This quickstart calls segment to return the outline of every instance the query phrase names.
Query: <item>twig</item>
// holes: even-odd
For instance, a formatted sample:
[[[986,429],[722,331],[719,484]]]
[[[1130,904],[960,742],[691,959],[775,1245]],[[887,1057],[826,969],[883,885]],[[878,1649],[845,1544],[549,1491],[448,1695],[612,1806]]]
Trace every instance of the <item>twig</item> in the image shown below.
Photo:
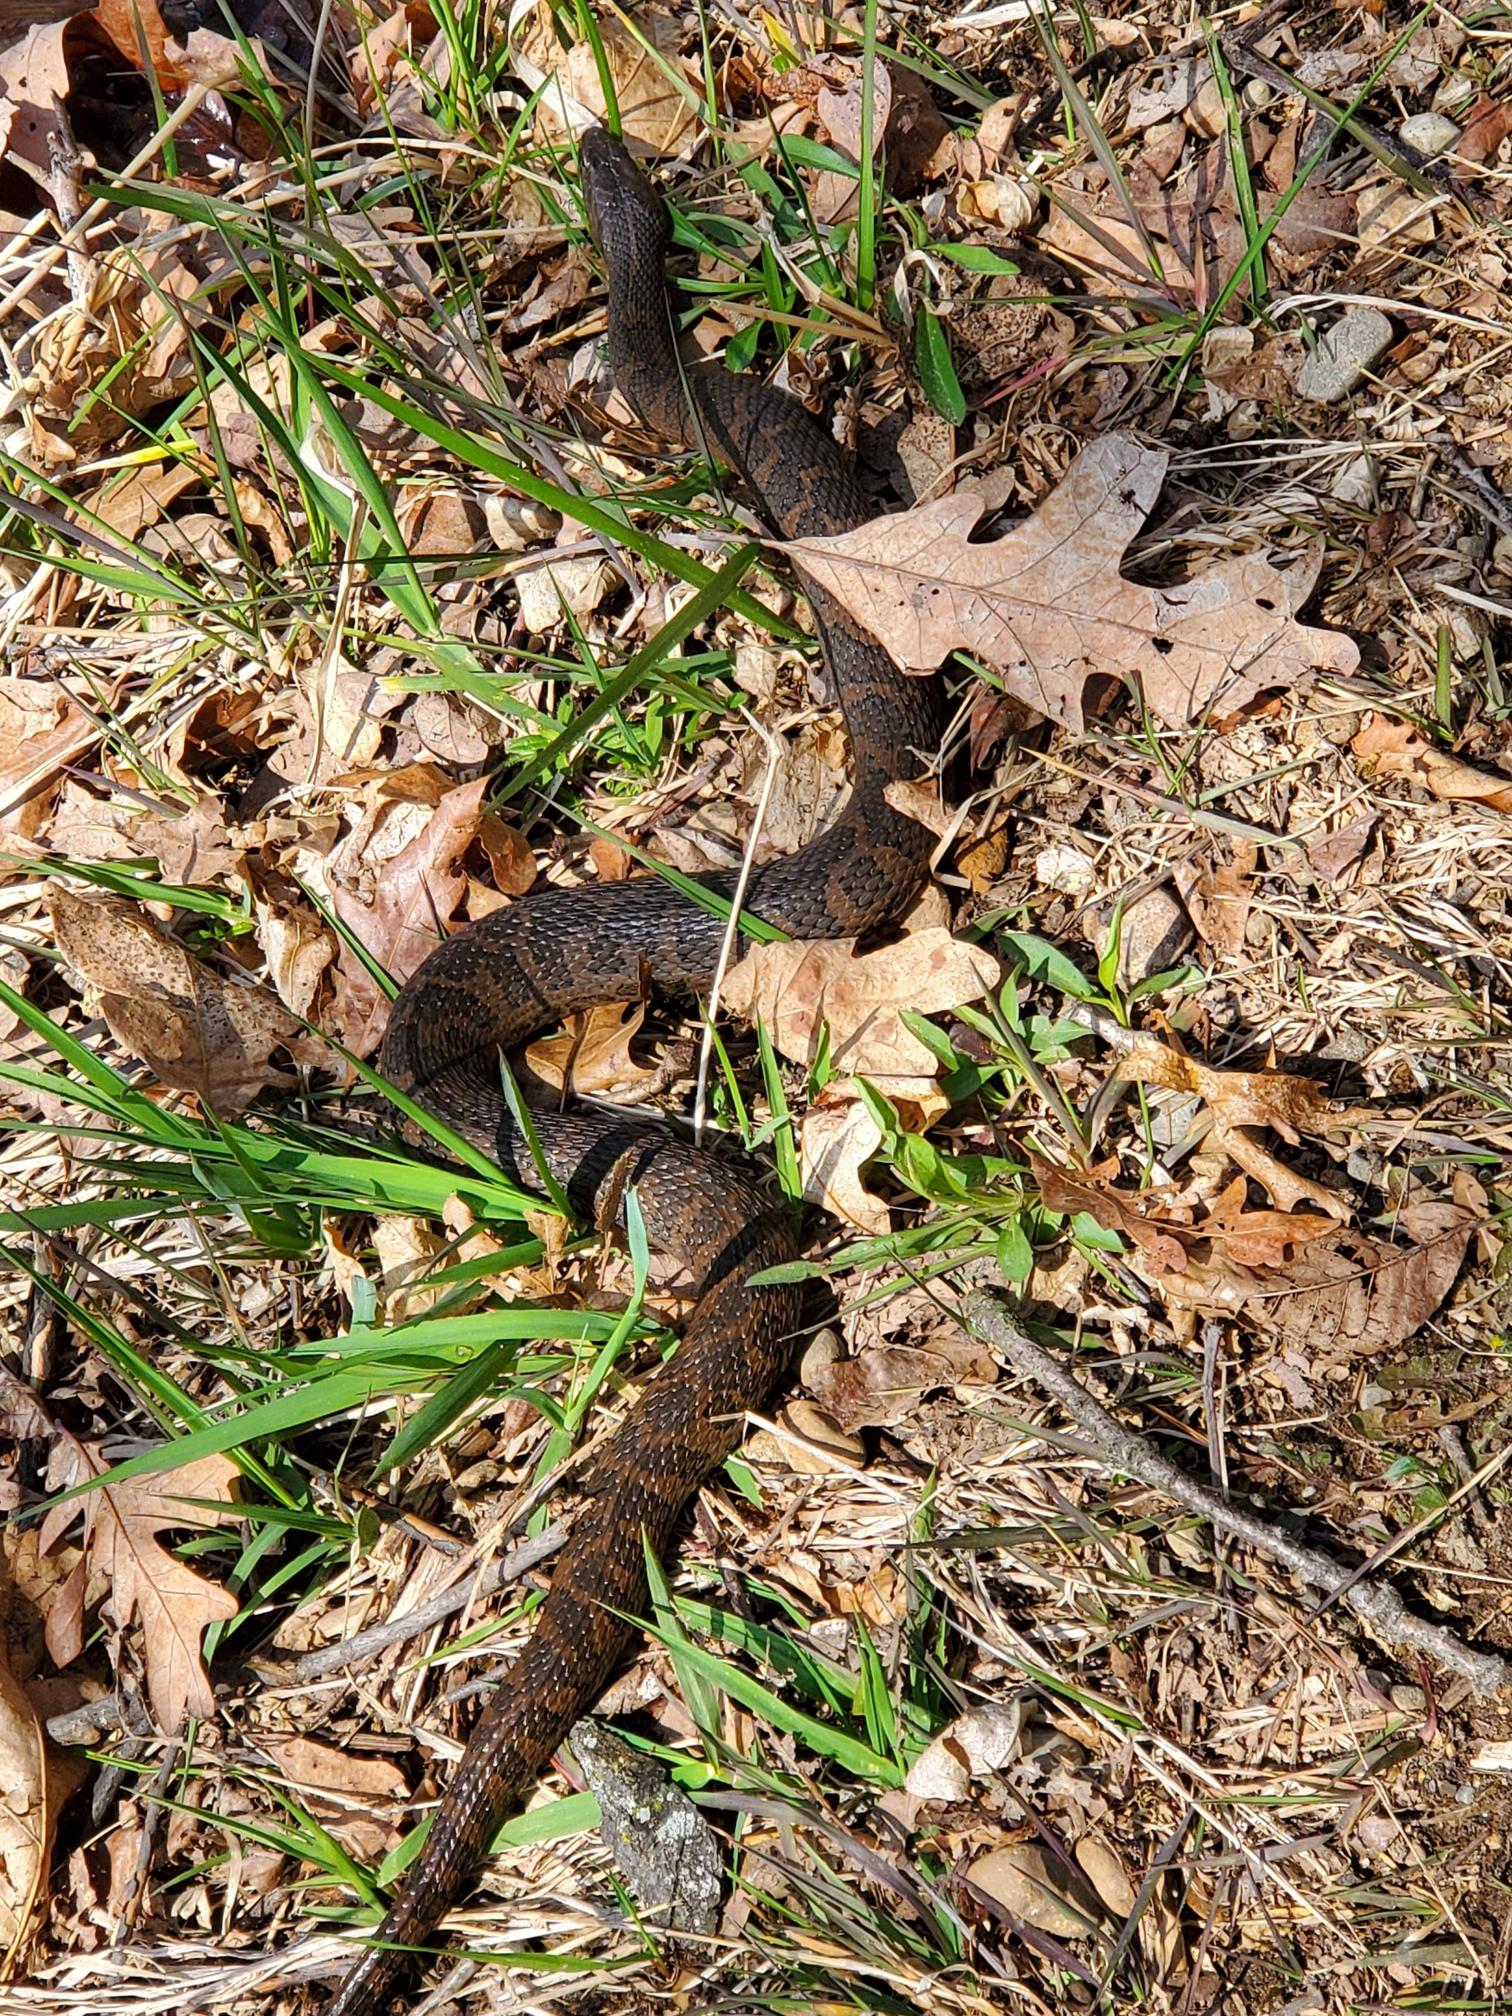
[[[480,1600],[519,1578],[559,1549],[568,1537],[568,1526],[560,1521],[545,1532],[517,1546],[474,1578],[467,1578],[414,1609],[287,1663],[258,1663],[258,1669],[279,1685],[294,1685],[320,1680],[365,1660],[388,1647],[443,1623],[471,1602]]]
[[[1155,1451],[1145,1438],[1125,1428],[1052,1355],[1029,1338],[1001,1305],[983,1291],[968,1294],[961,1311],[968,1330],[1005,1352],[1015,1367],[1049,1393],[1092,1441],[1097,1455],[1109,1469],[1125,1473],[1282,1565],[1309,1586],[1349,1606],[1385,1647],[1434,1660],[1461,1678],[1483,1699],[1512,1688],[1512,1665],[1493,1653],[1475,1651],[1453,1632],[1414,1615],[1390,1586],[1356,1579],[1358,1572],[1322,1551],[1295,1540],[1263,1520],[1225,1501]]]

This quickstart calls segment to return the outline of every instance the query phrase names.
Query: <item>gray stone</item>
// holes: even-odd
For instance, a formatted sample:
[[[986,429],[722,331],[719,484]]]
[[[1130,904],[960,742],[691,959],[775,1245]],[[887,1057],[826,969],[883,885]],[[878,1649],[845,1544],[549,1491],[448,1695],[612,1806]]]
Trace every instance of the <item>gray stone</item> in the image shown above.
[[[1425,159],[1432,159],[1450,150],[1460,137],[1460,126],[1441,112],[1430,111],[1409,116],[1399,126],[1399,138]]]
[[[1303,396],[1321,403],[1333,403],[1343,398],[1359,384],[1366,371],[1394,340],[1394,332],[1388,317],[1373,307],[1349,307],[1321,338],[1316,349],[1304,360],[1297,377],[1297,389]]]

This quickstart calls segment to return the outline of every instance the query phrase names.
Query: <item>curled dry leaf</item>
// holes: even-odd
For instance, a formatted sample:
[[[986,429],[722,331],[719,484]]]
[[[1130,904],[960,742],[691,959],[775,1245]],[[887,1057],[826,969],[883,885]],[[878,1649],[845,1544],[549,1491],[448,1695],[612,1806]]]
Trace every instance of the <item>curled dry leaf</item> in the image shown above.
[[[1213,1068],[1146,1035],[1140,1035],[1119,1060],[1119,1075],[1131,1081],[1198,1095],[1220,1129],[1242,1126],[1268,1126],[1294,1145],[1303,1134],[1317,1136],[1332,1133],[1359,1116],[1355,1109],[1333,1110],[1321,1087],[1313,1080],[1277,1071],[1235,1071]]]
[[[1404,779],[1444,801],[1477,803],[1504,815],[1512,815],[1512,780],[1475,769],[1438,749],[1412,724],[1374,713],[1351,741],[1351,748],[1368,776]]]
[[[1292,1074],[1217,1070],[1147,1036],[1139,1036],[1120,1061],[1120,1074],[1129,1079],[1198,1095],[1211,1115],[1214,1142],[1263,1187],[1281,1211],[1290,1212],[1309,1200],[1343,1223],[1351,1215],[1349,1203],[1326,1186],[1299,1176],[1255,1140],[1249,1129],[1267,1126],[1293,1145],[1305,1134],[1320,1137],[1342,1131],[1361,1117],[1362,1108],[1333,1108],[1316,1082]]]
[[[238,1598],[188,1567],[160,1543],[159,1535],[168,1528],[200,1528],[232,1521],[238,1514],[213,1510],[213,1500],[233,1504],[238,1480],[236,1468],[224,1457],[210,1456],[167,1472],[129,1477],[52,1508],[42,1524],[41,1545],[45,1553],[82,1517],[85,1543],[79,1560],[47,1615],[46,1633],[49,1652],[64,1667],[82,1650],[84,1612],[91,1583],[106,1590],[101,1612],[117,1637],[139,1619],[149,1701],[159,1728],[173,1732],[188,1715],[213,1716],[216,1701],[199,1650],[204,1629],[238,1614]],[[49,1488],[63,1491],[109,1468],[89,1446],[60,1436],[47,1472]]]
[[[0,1772],[4,1773],[5,1797],[0,1802],[0,1978],[8,1978],[31,1926],[49,1863],[55,1819],[49,1795],[42,1727],[23,1687],[7,1665],[0,1663]]]
[[[190,953],[128,902],[81,896],[58,887],[48,902],[59,955],[99,993],[99,1009],[118,1041],[143,1060],[165,1085],[197,1095],[215,1110],[229,1115],[241,1111],[268,1084],[290,1084],[290,1076],[271,1064],[272,1053],[281,1048],[300,1061],[313,1064],[330,1061],[326,1045],[308,1035],[266,988],[234,983]]]
[[[1295,618],[1316,581],[1317,560],[1281,571],[1257,554],[1237,554],[1178,586],[1151,587],[1128,581],[1119,570],[1126,551],[1154,505],[1169,458],[1122,434],[1110,434],[1084,448],[1057,487],[1026,522],[994,542],[969,543],[982,504],[967,492],[948,496],[834,537],[789,542],[787,549],[805,572],[836,596],[907,671],[931,672],[953,648],[968,648],[1000,671],[1010,692],[1052,719],[1081,730],[1084,687],[1094,675],[1122,675],[1135,684],[1152,713],[1172,726],[1185,727],[1213,710],[1231,713],[1267,690],[1289,686],[1312,667],[1348,674],[1358,665],[1358,651],[1346,636],[1301,625]]]
[[[885,1233],[890,1227],[890,1214],[885,1204],[867,1189],[862,1176],[863,1166],[880,1150],[882,1136],[880,1128],[847,1080],[827,1087],[803,1118],[799,1138],[800,1170],[803,1196],[848,1223],[873,1234]]]
[[[1188,1246],[1198,1237],[1192,1224],[1170,1216],[1158,1193],[1131,1193],[1119,1190],[1111,1180],[1117,1166],[1112,1160],[1080,1175],[1030,1156],[1029,1163],[1043,1202],[1047,1209],[1070,1216],[1085,1214],[1106,1229],[1116,1231],[1147,1255],[1157,1275],[1183,1272],[1188,1263]]]
[[[83,712],[59,681],[9,678],[0,680],[0,831],[32,839],[46,815],[50,788],[66,764],[76,760],[101,737],[98,722]]]
[[[644,1004],[602,1004],[569,1019],[561,1033],[538,1040],[527,1047],[526,1059],[531,1069],[551,1086],[584,1095],[605,1094],[641,1087],[656,1077],[656,1072],[632,1058],[630,1046],[644,1019]]]

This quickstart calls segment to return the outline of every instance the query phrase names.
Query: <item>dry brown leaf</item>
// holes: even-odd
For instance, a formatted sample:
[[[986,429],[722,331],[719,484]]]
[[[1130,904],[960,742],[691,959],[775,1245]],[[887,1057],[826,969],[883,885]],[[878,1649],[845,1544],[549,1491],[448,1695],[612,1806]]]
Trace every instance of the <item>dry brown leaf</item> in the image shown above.
[[[30,1930],[50,1860],[55,1815],[49,1795],[43,1731],[25,1689],[6,1664],[0,1662],[0,1767],[6,1794],[0,1801],[0,1979],[9,1979]]]
[[[1106,1229],[1116,1231],[1147,1255],[1154,1271],[1160,1275],[1184,1272],[1189,1262],[1188,1248],[1197,1236],[1192,1225],[1163,1214],[1158,1194],[1121,1191],[1110,1182],[1117,1163],[1109,1162],[1079,1175],[1029,1156],[1029,1163],[1045,1208],[1070,1216],[1084,1213]]]
[[[371,828],[359,829],[333,869],[331,895],[339,916],[357,935],[367,951],[399,982],[409,978],[445,935],[445,927],[466,893],[467,879],[461,860],[479,832],[486,779],[479,779],[445,792],[406,842],[384,858],[381,836],[386,825],[403,832],[393,815],[414,808],[389,804]],[[362,1056],[375,1047],[386,1024],[388,1003],[360,961],[344,946],[338,957],[338,986],[332,1014],[349,1046]],[[345,876],[362,877],[362,887]]]
[[[520,829],[506,822],[495,813],[484,811],[479,819],[478,840],[489,862],[495,888],[502,896],[517,897],[529,892],[536,879],[538,868],[535,852]]]
[[[270,1063],[273,1052],[281,1048],[303,1063],[329,1062],[327,1047],[304,1030],[266,988],[235,983],[195,957],[128,902],[76,894],[56,887],[48,900],[55,942],[61,957],[99,993],[99,1009],[118,1041],[144,1061],[164,1085],[199,1096],[215,1111],[230,1115],[241,1111],[267,1084],[290,1084],[293,1078]]]
[[[1512,815],[1512,780],[1475,769],[1438,749],[1413,724],[1373,713],[1351,741],[1351,748],[1367,776],[1400,777],[1444,801],[1477,803],[1504,815]]]
[[[598,69],[599,52],[610,73],[623,134],[657,155],[688,153],[696,143],[701,129],[692,107],[697,104],[701,80],[681,56],[684,40],[677,16],[654,6],[637,9],[633,29],[625,18],[607,12],[596,22],[595,42],[577,41],[563,58],[556,17],[543,5],[525,22],[514,49],[513,71],[528,88],[547,87],[541,104],[549,115],[575,126],[585,112],[600,122],[605,116],[604,88]]]
[[[847,1080],[827,1087],[803,1117],[799,1134],[800,1168],[803,1196],[844,1222],[876,1235],[890,1230],[889,1208],[866,1188],[861,1174],[864,1165],[878,1152],[882,1138],[880,1127]]]
[[[1176,887],[1202,939],[1220,956],[1236,958],[1244,954],[1246,929],[1252,896],[1252,881],[1259,854],[1253,842],[1232,842],[1225,860],[1178,863],[1173,872]]]
[[[57,779],[63,765],[76,760],[100,738],[100,726],[80,709],[62,684],[52,679],[7,678],[0,681],[0,831],[33,838],[46,814],[48,787]]]
[[[277,1734],[263,1738],[263,1745],[278,1767],[284,1785],[295,1793],[319,1821],[350,1848],[371,1860],[392,1848],[408,1806],[409,1783],[399,1767],[384,1757],[355,1755],[352,1751],[295,1734]],[[376,1816],[375,1809],[387,1804],[395,1817],[386,1821]]]
[[[1243,1174],[1235,1177],[1218,1198],[1211,1212],[1196,1229],[1231,1261],[1254,1269],[1279,1268],[1289,1265],[1301,1247],[1337,1233],[1338,1221],[1333,1216],[1314,1212],[1252,1209],[1247,1206],[1247,1180]]]
[[[118,1637],[136,1619],[140,1620],[148,1696],[159,1728],[177,1730],[186,1716],[211,1717],[216,1699],[200,1654],[201,1635],[212,1622],[229,1620],[239,1610],[238,1598],[188,1567],[161,1544],[158,1536],[168,1528],[201,1529],[235,1520],[235,1512],[213,1510],[215,1501],[233,1504],[239,1473],[227,1459],[216,1454],[167,1472],[130,1477],[53,1508],[42,1522],[41,1541],[44,1552],[56,1545],[78,1517],[84,1521],[84,1551],[47,1618],[47,1645],[57,1665],[66,1666],[82,1650],[84,1608],[90,1583],[105,1587],[101,1613]],[[51,1489],[62,1490],[103,1474],[108,1467],[90,1446],[62,1437],[55,1443],[47,1477]],[[212,1501],[211,1508],[185,1500]]]
[[[1296,1075],[1274,1071],[1242,1071],[1217,1069],[1185,1055],[1147,1035],[1139,1035],[1118,1062],[1119,1075],[1134,1082],[1197,1095],[1204,1102],[1220,1130],[1243,1126],[1268,1126],[1294,1145],[1303,1133],[1317,1136],[1335,1132],[1355,1116],[1352,1110],[1333,1111],[1325,1093],[1315,1081]]]
[[[1323,882],[1336,882],[1367,850],[1376,822],[1373,814],[1349,822],[1329,833],[1320,834],[1308,842],[1306,848],[1308,863]]]
[[[782,1053],[803,1066],[815,1061],[822,1026],[828,1026],[830,1059],[836,1072],[865,1077],[890,1097],[924,1098],[934,1090],[938,1066],[932,1053],[902,1025],[901,1013],[939,1014],[976,999],[999,982],[999,962],[982,948],[956,939],[947,930],[927,927],[877,951],[857,956],[851,940],[757,945],[725,979],[724,1005],[749,1020],[762,1019]]]
[[[1317,558],[1281,572],[1258,554],[1234,555],[1177,587],[1150,587],[1129,582],[1119,571],[1126,550],[1154,506],[1169,458],[1120,433],[1090,443],[1030,519],[994,542],[968,543],[982,504],[968,493],[952,495],[830,538],[788,542],[788,549],[805,573],[831,592],[910,672],[932,671],[953,648],[968,648],[1000,671],[1010,691],[1048,717],[1079,731],[1083,725],[1083,690],[1092,676],[1122,675],[1136,684],[1152,714],[1174,726],[1185,727],[1215,709],[1227,714],[1318,666],[1346,675],[1358,665],[1358,651],[1348,637],[1298,624],[1296,615],[1316,581]]]
[[[844,1430],[897,1424],[914,1412],[921,1396],[942,1386],[953,1391],[965,1385],[992,1386],[998,1377],[997,1363],[983,1345],[961,1333],[954,1337],[943,1332],[921,1347],[883,1345],[865,1350],[853,1358],[836,1360],[812,1372],[808,1381],[816,1397]]]
[[[634,1060],[630,1046],[644,1019],[644,1004],[609,1004],[602,1004],[568,1019],[561,1033],[538,1040],[527,1047],[526,1059],[532,1070],[553,1087],[582,1095],[607,1094],[641,1086],[657,1076],[655,1070]]]
[[[1453,1286],[1478,1219],[1470,1209],[1457,1203],[1430,1203],[1402,1213],[1402,1227],[1416,1243],[1405,1245],[1342,1228],[1328,1244],[1316,1240],[1300,1248],[1287,1267],[1279,1269],[1246,1267],[1220,1253],[1158,1283],[1166,1303],[1199,1313],[1244,1310],[1280,1342],[1315,1357],[1342,1349],[1353,1355],[1391,1351],[1404,1344],[1434,1315]]]
[[[1360,1118],[1360,1108],[1333,1108],[1316,1082],[1289,1073],[1216,1070],[1147,1035],[1140,1035],[1119,1061],[1119,1074],[1128,1080],[1198,1095],[1211,1115],[1213,1141],[1247,1174],[1260,1184],[1282,1212],[1293,1212],[1304,1202],[1314,1202],[1341,1223],[1350,1217],[1349,1202],[1328,1188],[1298,1175],[1253,1139],[1250,1128],[1268,1127],[1294,1146],[1305,1133],[1315,1137],[1338,1133]]]

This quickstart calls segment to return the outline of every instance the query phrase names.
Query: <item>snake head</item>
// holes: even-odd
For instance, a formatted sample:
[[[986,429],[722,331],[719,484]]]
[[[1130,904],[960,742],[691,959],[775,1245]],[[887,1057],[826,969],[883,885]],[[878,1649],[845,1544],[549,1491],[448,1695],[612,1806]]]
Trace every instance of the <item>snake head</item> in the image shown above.
[[[664,205],[653,184],[620,140],[596,125],[584,131],[580,141],[581,186],[590,229],[609,268],[641,261],[655,262],[657,271],[664,255],[667,232]]]

